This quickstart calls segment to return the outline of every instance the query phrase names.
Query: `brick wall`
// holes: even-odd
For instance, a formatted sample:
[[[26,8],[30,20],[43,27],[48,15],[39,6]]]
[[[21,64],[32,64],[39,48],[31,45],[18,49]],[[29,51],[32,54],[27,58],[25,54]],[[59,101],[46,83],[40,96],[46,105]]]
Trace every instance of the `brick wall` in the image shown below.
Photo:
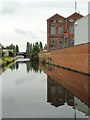
[[[46,66],[48,67],[44,67],[40,65],[39,64],[39,69],[43,70],[47,75],[47,84],[48,82],[50,77],[56,82],[60,84],[58,85],[60,85],[67,89],[67,90],[72,92],[73,94],[74,95],[90,107],[89,101],[90,99],[90,95],[88,89],[89,86],[88,85],[89,81],[88,76],[74,72],[70,71],[60,68],[48,65]],[[47,88],[48,91],[49,88]],[[48,87],[48,85],[46,86]]]
[[[82,72],[86,73],[90,73],[90,70],[88,68],[88,56],[90,53],[90,49],[89,51],[88,47],[90,44],[90,43],[86,43],[88,44],[83,44],[67,48],[64,48],[60,50],[53,50],[47,53],[45,53],[39,54],[39,57],[41,61],[43,57],[46,57],[47,58],[47,62],[51,62],[53,64],[58,65],[69,68]]]
[[[74,38],[74,34],[69,34],[69,28],[70,26],[74,26],[74,23],[75,21],[83,17],[83,16],[77,13],[75,13],[71,15],[67,18],[64,18],[64,17],[58,14],[56,14],[47,20],[47,50],[50,51],[51,51],[51,39],[55,39],[56,41],[56,51],[58,48],[58,40],[59,38],[63,38],[63,44],[64,42],[64,33],[67,32],[68,34],[68,41],[67,38],[65,43],[66,43],[65,47],[66,46],[68,45],[69,47],[69,40],[70,38]],[[55,35],[51,35],[51,26],[52,28],[51,20],[56,20],[57,22],[53,24],[53,27],[57,28],[56,29],[56,34]],[[61,27],[59,26],[63,27],[63,34],[59,35],[58,32],[58,27]],[[74,22],[73,22],[69,22],[70,19],[74,19]],[[58,22],[58,20],[63,20],[63,22],[61,23]]]

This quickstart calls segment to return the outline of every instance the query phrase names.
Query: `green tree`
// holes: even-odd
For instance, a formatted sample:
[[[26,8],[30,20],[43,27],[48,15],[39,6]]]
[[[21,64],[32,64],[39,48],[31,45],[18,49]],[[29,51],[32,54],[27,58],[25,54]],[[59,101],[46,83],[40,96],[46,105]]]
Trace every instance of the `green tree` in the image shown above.
[[[33,48],[35,46],[33,42]]]
[[[43,49],[43,46],[41,40],[39,45],[40,49]]]
[[[47,49],[47,44],[45,44],[44,49]]]
[[[20,46],[16,45],[16,52],[19,52],[19,47]]]
[[[39,47],[39,43],[37,42],[34,44]]]
[[[9,56],[12,57],[14,56],[14,53],[11,51],[7,51],[9,52]]]
[[[31,55],[31,59],[30,57],[31,61],[39,61],[38,52],[39,54],[40,50],[38,46],[36,45],[35,45],[32,50]]]
[[[30,52],[30,43],[28,41],[26,47],[26,52]]]

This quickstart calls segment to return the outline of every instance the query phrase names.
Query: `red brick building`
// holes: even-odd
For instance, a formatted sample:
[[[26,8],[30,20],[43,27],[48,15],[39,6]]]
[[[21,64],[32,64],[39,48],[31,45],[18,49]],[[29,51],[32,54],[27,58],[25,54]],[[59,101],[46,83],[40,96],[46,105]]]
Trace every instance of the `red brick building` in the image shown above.
[[[65,17],[58,15],[60,14],[56,14],[47,20],[47,50],[49,51],[59,49],[63,49],[61,48],[67,47],[74,46],[74,25],[75,21],[83,17],[81,14],[75,13],[73,14],[67,18],[63,18]]]

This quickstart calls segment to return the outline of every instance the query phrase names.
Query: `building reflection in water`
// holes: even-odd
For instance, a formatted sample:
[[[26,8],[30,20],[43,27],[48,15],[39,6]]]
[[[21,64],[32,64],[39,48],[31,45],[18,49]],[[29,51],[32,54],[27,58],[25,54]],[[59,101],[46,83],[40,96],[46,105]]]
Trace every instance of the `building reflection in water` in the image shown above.
[[[70,106],[74,106],[74,95],[70,92],[66,90],[66,89],[56,82],[51,78],[47,75],[47,102],[50,102],[50,104],[56,107],[62,106],[63,105],[67,102],[68,105]]]
[[[54,80],[48,75],[47,76],[47,102],[56,107],[59,107],[65,105],[65,103],[70,106],[74,109],[75,109],[75,115],[76,113],[76,109],[84,113],[85,113],[86,116],[90,115],[89,114],[89,107],[79,99],[72,94],[71,92],[64,88],[64,87]]]
[[[86,114],[87,116],[90,115],[89,113],[90,103],[89,101],[90,97],[89,91],[90,85],[90,78],[89,76],[74,72],[66,70],[66,69],[59,68],[54,66],[50,66],[50,65],[43,66],[38,63],[30,62],[17,62],[14,64],[9,66],[9,67],[12,71],[14,69],[18,70],[19,68],[19,64],[26,64],[26,69],[28,73],[33,70],[34,72],[41,73],[43,70],[47,75],[47,102],[56,107],[64,106],[66,104],[70,106],[74,109],[76,110],[76,109]]]

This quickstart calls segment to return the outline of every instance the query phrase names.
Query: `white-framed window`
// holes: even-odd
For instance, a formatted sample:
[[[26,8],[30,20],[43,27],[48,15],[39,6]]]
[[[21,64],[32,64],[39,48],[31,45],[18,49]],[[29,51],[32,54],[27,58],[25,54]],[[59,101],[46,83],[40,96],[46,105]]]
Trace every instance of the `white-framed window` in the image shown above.
[[[62,27],[58,27],[58,34],[61,35],[63,34],[63,27],[61,26]]]
[[[51,35],[56,35],[56,27],[51,27]]]
[[[69,29],[69,34],[74,34],[74,26],[70,26]]]

